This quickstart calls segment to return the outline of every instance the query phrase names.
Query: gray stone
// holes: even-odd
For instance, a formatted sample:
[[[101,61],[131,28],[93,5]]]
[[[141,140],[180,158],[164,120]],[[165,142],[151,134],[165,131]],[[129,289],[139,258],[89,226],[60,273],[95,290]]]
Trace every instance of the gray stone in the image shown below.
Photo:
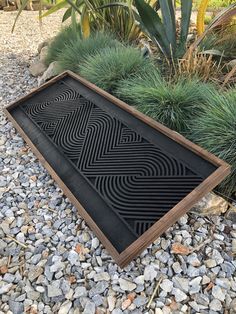
[[[68,300],[66,301],[61,305],[59,310],[58,313],[59,314],[68,314],[72,306],[72,302]]]
[[[60,67],[58,61],[53,61],[46,70],[43,74],[39,79],[39,85],[41,85],[50,79],[57,75],[61,73]]]
[[[137,286],[136,284],[128,280],[121,278],[119,278],[119,282],[120,288],[124,291],[133,291]]]
[[[108,283],[104,281],[101,281],[97,283],[89,292],[89,294],[90,298],[97,294],[102,294],[108,287]]]
[[[222,305],[220,301],[221,300],[215,299],[214,299],[210,302],[209,307],[212,311],[214,311],[218,312],[222,310]]]
[[[75,288],[74,297],[74,298],[78,298],[83,296],[87,296],[87,292],[86,288],[82,286],[79,286]]]
[[[53,39],[49,39],[45,40],[41,43],[38,45],[38,50],[37,48],[38,52],[39,53],[40,53],[43,47],[49,46],[49,45],[52,40]]]
[[[189,290],[189,279],[181,277],[174,276],[176,277],[173,277],[172,279],[174,286],[174,287],[178,288],[183,291],[186,292],[190,291]]]
[[[99,245],[99,241],[96,237],[92,239],[92,246],[91,244],[92,248],[96,249]]]
[[[156,278],[157,274],[157,272],[154,267],[153,265],[148,265],[145,267],[144,274],[144,280],[147,281],[152,281]]]
[[[75,265],[79,265],[79,254],[73,250],[72,249],[69,253],[67,259],[68,257],[68,260],[72,266]]]
[[[179,262],[174,262],[172,265],[172,267],[175,273],[177,273],[177,274],[182,272],[183,270]]]
[[[187,275],[192,278],[192,277],[196,277],[199,276],[200,273],[199,268],[194,267],[191,265],[190,264],[187,270]]]
[[[187,299],[187,296],[184,292],[177,288],[173,288],[172,293],[174,296],[177,303],[180,302],[181,302]]]
[[[28,290],[30,291],[27,291],[27,298],[31,300],[34,300],[35,301],[39,299],[40,295],[40,293],[36,291],[32,290]]]
[[[12,287],[13,286],[10,282],[9,284],[0,285],[0,295],[7,293]]]
[[[104,302],[104,297],[100,296],[102,295],[97,294],[92,297],[92,301],[93,301],[96,307],[101,306]]]
[[[209,297],[206,295],[202,293],[198,294],[196,294],[196,302],[199,304],[206,306],[208,306],[210,301],[209,302]]]
[[[212,288],[212,293],[213,297],[223,302],[225,300],[226,292],[225,290],[216,285]]]
[[[28,279],[32,282],[36,280],[34,279],[37,279],[43,272],[43,268],[38,266],[33,266],[29,269],[28,274]]]
[[[4,281],[8,283],[13,283],[15,279],[15,276],[13,274],[7,273],[6,273],[3,278]]]
[[[18,302],[11,300],[9,300],[9,308],[12,312],[14,314],[22,314],[24,311],[24,306],[22,302]]]
[[[160,286],[166,293],[167,291],[167,293],[172,291],[173,287],[173,282],[168,279],[164,279],[161,283]]]
[[[106,281],[109,281],[110,279],[110,275],[106,272],[100,272],[102,273],[98,273],[94,275],[94,281],[98,282],[99,281],[104,281],[102,280]]]
[[[231,301],[230,305],[230,309],[234,312],[232,313],[236,313],[236,298],[235,298]]]
[[[81,313],[86,314],[95,314],[95,304],[93,302],[89,301],[88,301],[85,306],[84,311]]]
[[[226,213],[225,217],[230,220],[234,223],[236,223],[236,205],[232,206],[230,206],[230,207]]]
[[[194,294],[198,293],[201,287],[200,286],[201,280],[202,282],[202,277],[198,276],[200,277],[197,277],[191,280],[189,284],[190,286],[189,292],[190,294]]]
[[[201,264],[200,260],[198,258],[196,253],[194,253],[192,254],[187,257],[187,263],[189,263],[191,265],[195,267],[199,267]]]
[[[115,308],[116,301],[116,298],[114,296],[110,295],[108,295],[107,300],[108,304],[108,308],[110,312],[114,310],[113,309]]]
[[[59,287],[60,283],[56,282],[51,283],[53,284],[48,285],[48,297],[50,298],[57,297],[62,295],[62,291]]]
[[[36,61],[30,65],[29,70],[30,74],[35,77],[42,75],[46,70],[47,69],[44,63],[40,61]]]
[[[7,246],[7,243],[4,241],[0,239],[0,250],[4,250]]]
[[[191,210],[192,213],[203,216],[215,215],[219,215],[223,213],[225,213],[228,208],[228,202],[223,198],[211,192],[212,193],[209,193],[200,200]]]
[[[40,293],[44,293],[45,292],[45,288],[42,286],[38,286],[36,287],[36,291],[38,291]]]
[[[134,279],[134,282],[138,285],[143,285],[144,283],[144,276],[142,275],[139,276]]]
[[[232,263],[225,261],[224,263],[220,265],[222,269],[227,275],[227,277],[228,277],[232,276],[235,271],[235,267],[236,266],[232,265]]]
[[[117,308],[113,310],[112,313],[113,314],[123,314],[123,311],[121,309]]]
[[[148,301],[148,298],[143,296],[137,296],[134,300],[133,302],[138,308],[145,305]]]

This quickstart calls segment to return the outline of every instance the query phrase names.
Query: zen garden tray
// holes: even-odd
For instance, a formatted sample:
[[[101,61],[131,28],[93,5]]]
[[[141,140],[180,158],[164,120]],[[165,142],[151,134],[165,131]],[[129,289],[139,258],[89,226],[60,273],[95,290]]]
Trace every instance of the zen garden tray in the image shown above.
[[[78,76],[70,72],[66,72],[53,79],[23,98],[5,108],[5,113],[36,155],[70,200],[78,209],[79,213],[108,250],[118,264],[122,267],[126,265],[153,241],[164,232],[208,192],[223,180],[230,171],[229,165],[186,139],[182,136],[160,124]]]

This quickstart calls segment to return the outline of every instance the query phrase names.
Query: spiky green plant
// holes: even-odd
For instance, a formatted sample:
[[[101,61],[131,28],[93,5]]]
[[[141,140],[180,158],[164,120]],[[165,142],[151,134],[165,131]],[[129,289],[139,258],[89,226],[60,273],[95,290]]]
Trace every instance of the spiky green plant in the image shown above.
[[[89,37],[85,39],[77,39],[79,40],[69,42],[65,48],[58,57],[59,65],[62,70],[71,70],[78,73],[80,65],[88,56],[92,56],[97,53],[102,49],[109,47],[116,47],[121,46],[121,43],[116,40],[111,34],[105,33],[94,33]]]
[[[162,123],[172,129],[183,134],[188,134],[190,123],[194,116],[198,116],[202,111],[207,99],[211,94],[210,92],[213,88],[213,86],[209,84],[202,84],[198,79],[188,80],[181,78],[176,83],[167,82],[163,79],[162,79],[158,71],[154,71],[145,75],[141,78],[135,78],[121,82],[121,83],[117,89],[117,95],[132,105],[136,105],[139,110],[156,120]]]
[[[81,38],[80,25],[77,25],[76,28],[75,28],[71,26],[63,28],[52,41],[49,46],[45,62],[47,66],[48,65],[53,61],[57,61],[59,56],[68,44],[69,43],[75,42]]]
[[[215,155],[229,163],[232,167],[232,172],[223,182],[219,187],[221,191],[229,196],[236,191],[236,90],[235,90],[228,94],[222,95],[216,93],[212,97],[211,101],[208,101],[206,108],[205,113],[195,119],[192,124],[192,133],[190,138],[195,142]]]
[[[232,168],[231,174],[223,181],[219,187],[221,191],[229,196],[236,191],[236,88],[229,93],[221,95],[216,93],[217,94],[212,95],[211,101],[208,101],[205,112],[194,120],[191,137],[192,140],[220,158],[221,158],[230,164]]]
[[[132,47],[117,47],[113,48],[107,48],[100,51],[100,52],[93,56],[88,57],[84,63],[80,67],[80,74],[85,78],[103,89],[113,93],[120,81],[139,74],[146,71],[148,67],[149,68],[153,67],[153,66],[150,60],[143,57],[142,53],[139,50]]]

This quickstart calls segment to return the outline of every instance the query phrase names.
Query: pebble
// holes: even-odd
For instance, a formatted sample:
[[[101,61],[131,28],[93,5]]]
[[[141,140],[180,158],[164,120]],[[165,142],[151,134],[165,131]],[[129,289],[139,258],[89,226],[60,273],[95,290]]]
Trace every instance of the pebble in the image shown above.
[[[223,302],[225,299],[226,294],[225,290],[220,287],[216,285],[212,288],[212,293],[213,297]]]
[[[148,265],[145,267],[144,274],[144,280],[147,281],[152,281],[156,278],[157,274],[157,272],[154,267],[153,265]]]
[[[181,277],[178,277],[176,276],[172,278],[174,287],[178,288],[183,291],[186,292],[190,291],[189,290],[189,279]]]
[[[217,264],[215,260],[213,259],[209,259],[205,261],[205,265],[209,268],[212,268],[216,266]]]
[[[95,304],[93,302],[89,301],[88,301],[85,306],[85,308],[83,312],[81,313],[86,314],[94,314],[95,312]]]
[[[103,281],[101,280],[109,281],[110,279],[110,275],[106,272],[100,272],[102,273],[95,274],[94,277],[94,281]]]
[[[172,264],[172,269],[173,267],[174,272],[178,274],[182,272],[183,270],[179,262],[176,262]]]
[[[232,239],[232,252],[235,253],[236,253],[236,239]]]
[[[137,286],[136,284],[128,280],[121,278],[119,278],[119,282],[120,288],[124,291],[133,291]]]
[[[69,311],[72,306],[72,302],[68,300],[64,302],[60,307],[60,308],[58,312],[58,314],[65,314],[69,313]]]
[[[78,298],[84,296],[88,295],[87,294],[87,291],[85,287],[81,286],[79,286],[75,288],[74,294],[74,298]]]
[[[173,282],[168,279],[164,279],[160,285],[161,288],[166,292],[167,292],[167,293],[172,291],[173,287]]]
[[[91,242],[91,244],[92,248],[96,249],[99,245],[99,240],[95,237],[94,237]]]
[[[184,292],[177,288],[173,288],[172,293],[175,297],[176,302],[179,303],[177,302],[181,302],[187,299],[187,296]]]
[[[140,308],[139,307],[143,306],[148,302],[148,298],[144,296],[137,296],[139,297],[135,298],[133,302],[136,306],[136,307]]]
[[[185,215],[124,269],[119,268],[99,241],[61,191],[19,135],[1,112],[0,119],[0,314],[21,314],[27,309],[30,314],[40,313],[49,314],[55,313],[82,314],[104,314],[108,311],[114,314],[183,314],[189,311],[206,314],[217,314],[223,311],[236,312],[236,298],[235,263],[233,255],[236,251],[236,224],[222,216],[208,217]],[[44,20],[41,32],[37,20],[37,12],[23,11],[15,32],[9,37],[9,25],[13,24],[15,14],[0,12],[0,21],[1,35],[0,107],[7,105],[28,92],[38,84],[37,79],[29,75],[28,66],[36,60],[37,46],[44,40],[53,36],[60,29],[63,12],[58,11]],[[214,227],[214,236],[211,242],[206,244],[197,251],[186,255],[173,255],[170,250],[173,243],[178,242],[185,246],[194,248],[208,239]],[[148,311],[146,305],[161,275],[163,277],[159,293],[155,297]],[[26,244],[28,248],[23,248],[5,237],[8,233],[19,241]],[[78,248],[83,248],[84,254],[79,253]]]
[[[212,311],[218,312],[222,310],[222,305],[220,301],[221,300],[215,299],[214,299],[210,302],[209,307]]]
[[[43,268],[41,267],[36,266],[32,266],[29,271],[28,274],[28,279],[32,282],[36,280],[34,279],[37,279],[43,272]]]
[[[102,294],[108,287],[108,283],[105,281],[101,281],[99,282],[89,291],[89,295],[91,298],[95,295],[98,294]]]
[[[62,291],[59,287],[59,284],[55,282],[54,282],[50,285],[49,285],[47,290],[48,292],[48,297],[51,298],[55,297],[60,296],[62,295]]]
[[[3,294],[7,293],[12,287],[13,286],[10,282],[9,284],[5,284],[0,286],[0,295]]]
[[[107,297],[108,307],[108,308],[110,312],[114,310],[113,309],[115,308],[116,301],[116,298],[114,296],[110,295]]]
[[[22,314],[24,311],[24,304],[22,302],[18,302],[11,300],[9,300],[9,308],[12,312],[14,314]]]

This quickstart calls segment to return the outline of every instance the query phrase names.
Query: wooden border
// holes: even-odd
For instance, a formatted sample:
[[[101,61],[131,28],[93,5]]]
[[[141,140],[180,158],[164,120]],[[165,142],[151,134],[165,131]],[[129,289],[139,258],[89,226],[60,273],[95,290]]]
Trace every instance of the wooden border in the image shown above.
[[[25,140],[44,167],[45,167],[64,193],[74,206],[78,208],[79,213],[84,219],[120,267],[124,267],[135,257],[140,253],[171,226],[195,204],[200,199],[207,193],[220,183],[230,172],[230,166],[225,162],[188,140],[180,134],[173,131],[143,114],[134,108],[130,106],[84,79],[70,71],[66,71],[52,79],[30,93],[4,108],[3,110],[6,115],[13,124],[13,125]],[[28,99],[38,92],[46,88],[66,76],[70,76],[97,93],[107,99],[115,105],[123,109],[137,118],[193,152],[213,164],[218,168],[191,192],[169,211],[150,228],[129,246],[123,252],[119,253],[90,216],[75,197],[38,150],[15,120],[11,115],[10,111],[24,101]]]

